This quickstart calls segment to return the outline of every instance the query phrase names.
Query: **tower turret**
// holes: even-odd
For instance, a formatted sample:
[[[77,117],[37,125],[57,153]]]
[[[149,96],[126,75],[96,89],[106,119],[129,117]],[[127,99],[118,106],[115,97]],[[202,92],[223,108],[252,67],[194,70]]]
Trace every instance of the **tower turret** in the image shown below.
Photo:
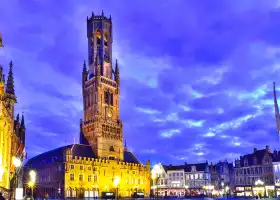
[[[21,141],[24,147],[25,145],[25,131],[26,131],[24,119],[24,115],[22,115],[20,126],[20,132],[21,134],[20,135]]]
[[[276,89],[275,82],[273,82],[273,90],[274,100],[275,116],[276,118],[277,132],[280,140],[280,120],[279,109],[277,101]]]
[[[0,66],[0,94],[3,94],[4,93],[5,83],[5,76],[3,74],[3,68],[4,67]]]
[[[11,95],[15,96],[14,83],[13,74],[13,70],[12,72],[13,65],[12,61],[10,61],[9,66],[9,70],[7,82],[6,89],[6,93]]]
[[[6,107],[9,111],[10,114],[13,119],[14,117],[14,105],[16,102],[16,98],[14,86],[13,69],[13,65],[12,61],[10,61],[9,66],[9,71],[6,85],[6,89],[5,93],[6,97]]]
[[[4,47],[2,41],[2,35],[0,33],[0,47]]]

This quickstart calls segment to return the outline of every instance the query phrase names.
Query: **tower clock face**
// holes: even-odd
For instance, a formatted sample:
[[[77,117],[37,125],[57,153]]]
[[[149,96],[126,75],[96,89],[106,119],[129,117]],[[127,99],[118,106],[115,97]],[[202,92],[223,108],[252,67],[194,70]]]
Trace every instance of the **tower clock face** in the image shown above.
[[[113,113],[111,109],[108,109],[107,114],[107,115],[110,119],[113,115]]]

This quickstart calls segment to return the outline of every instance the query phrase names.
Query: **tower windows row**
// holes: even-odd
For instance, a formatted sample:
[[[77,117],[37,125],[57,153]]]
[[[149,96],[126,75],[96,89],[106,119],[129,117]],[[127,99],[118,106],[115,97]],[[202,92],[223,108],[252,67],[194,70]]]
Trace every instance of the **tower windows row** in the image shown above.
[[[101,45],[101,33],[98,29],[98,31],[96,31],[96,41],[97,45]],[[106,33],[104,33],[104,46],[107,47],[108,47],[108,34]]]
[[[105,104],[112,105],[113,105],[113,93],[112,93],[108,91],[104,91],[104,100]]]

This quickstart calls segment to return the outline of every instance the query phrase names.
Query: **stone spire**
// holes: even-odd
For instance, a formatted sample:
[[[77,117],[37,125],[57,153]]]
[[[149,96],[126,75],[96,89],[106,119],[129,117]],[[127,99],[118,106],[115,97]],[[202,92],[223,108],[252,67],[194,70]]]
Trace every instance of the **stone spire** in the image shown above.
[[[273,86],[274,102],[275,113],[276,121],[278,135],[280,135],[280,122],[279,109],[277,101],[276,90],[275,82],[273,82]]]
[[[2,35],[0,33],[0,47],[4,47],[2,41]]]
[[[119,81],[120,77],[118,76],[120,76],[118,64],[118,60],[116,60],[115,68],[114,73],[115,71],[115,80],[118,84],[120,80]]]
[[[24,115],[22,114],[21,122],[20,127],[20,128],[25,130],[25,124],[24,119]]]
[[[15,95],[14,84],[13,74],[12,67],[13,69],[13,64],[11,60],[9,65],[10,65],[8,76],[6,87],[6,93],[8,94]]]
[[[124,151],[128,151],[126,140],[125,139],[124,150]]]

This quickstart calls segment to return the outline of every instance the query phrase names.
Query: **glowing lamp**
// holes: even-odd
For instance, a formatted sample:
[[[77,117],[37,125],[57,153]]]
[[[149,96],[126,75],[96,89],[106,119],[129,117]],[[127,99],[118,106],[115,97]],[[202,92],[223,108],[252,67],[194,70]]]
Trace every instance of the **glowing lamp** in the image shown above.
[[[258,179],[255,183],[255,185],[264,185],[264,182],[259,179],[259,181]]]
[[[113,183],[115,187],[117,187],[120,181],[120,177],[118,176],[116,176]]]
[[[19,158],[13,157],[12,156],[12,161],[13,165],[17,168],[21,166],[21,160]]]
[[[31,183],[32,182],[36,182],[36,172],[33,170],[32,169],[29,173]]]

